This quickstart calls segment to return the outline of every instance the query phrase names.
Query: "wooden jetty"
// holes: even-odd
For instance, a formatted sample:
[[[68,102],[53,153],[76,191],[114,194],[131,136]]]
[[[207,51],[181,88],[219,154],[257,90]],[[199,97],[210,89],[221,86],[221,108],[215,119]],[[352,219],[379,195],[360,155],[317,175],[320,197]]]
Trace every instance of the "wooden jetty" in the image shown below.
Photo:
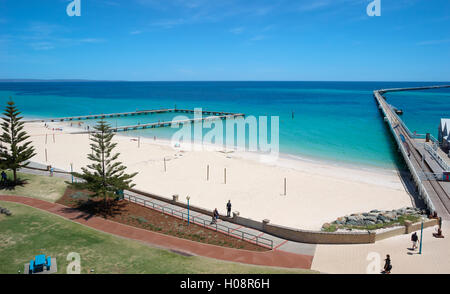
[[[443,174],[447,171],[448,165],[445,164],[445,160],[435,153],[427,141],[431,136],[428,134],[424,140],[423,135],[418,135],[411,132],[395,112],[394,108],[388,104],[383,94],[390,92],[420,90],[444,88],[450,88],[450,85],[437,86],[410,88],[402,88],[378,90],[374,91],[374,97],[387,124],[411,173],[420,196],[424,201],[431,212],[435,212],[444,219],[450,220],[450,182],[443,181]]]
[[[149,129],[153,128],[170,127],[174,126],[175,127],[180,125],[189,124],[202,121],[221,120],[235,118],[244,117],[244,114],[237,113],[237,114],[209,116],[205,117],[192,119],[173,121],[169,121],[159,122],[144,124],[132,125],[116,127],[110,128],[114,132],[121,132],[139,130]],[[74,132],[71,134],[83,134],[92,133],[95,131],[82,131],[78,132]]]
[[[147,110],[143,110],[132,112],[115,113],[105,114],[86,115],[80,116],[65,117],[53,118],[48,118],[29,120],[24,121],[25,123],[40,122],[53,122],[76,121],[94,119],[100,119],[122,117],[126,117],[131,116],[155,114],[166,113],[202,113],[202,115],[223,116],[232,116],[236,117],[243,116],[245,114],[214,111],[199,111],[187,109],[179,109],[173,108],[171,109]]]
[[[25,121],[26,123],[39,122],[53,122],[76,121],[92,119],[98,119],[133,116],[140,115],[145,115],[163,113],[178,113],[201,114],[202,118],[197,118],[182,120],[157,122],[144,124],[130,125],[110,128],[114,132],[120,132],[156,128],[177,126],[185,124],[198,122],[200,121],[221,120],[233,118],[245,117],[245,114],[241,113],[236,113],[213,111],[204,111],[185,109],[173,109],[146,110],[131,112],[104,114],[77,116],[31,120]],[[82,134],[91,133],[95,131],[82,130],[84,131],[72,132],[72,134]]]

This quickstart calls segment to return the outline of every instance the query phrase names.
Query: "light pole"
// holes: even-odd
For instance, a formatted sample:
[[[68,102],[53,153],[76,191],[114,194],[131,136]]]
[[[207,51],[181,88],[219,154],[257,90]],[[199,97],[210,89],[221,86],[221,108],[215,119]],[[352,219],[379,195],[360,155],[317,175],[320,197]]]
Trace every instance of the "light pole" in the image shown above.
[[[190,222],[189,219],[189,204],[190,196],[187,196],[186,199],[187,199],[187,203],[188,217],[187,216],[188,220],[188,226]]]
[[[422,242],[423,230],[424,220],[422,216],[421,229],[420,243],[419,254],[422,254]]]

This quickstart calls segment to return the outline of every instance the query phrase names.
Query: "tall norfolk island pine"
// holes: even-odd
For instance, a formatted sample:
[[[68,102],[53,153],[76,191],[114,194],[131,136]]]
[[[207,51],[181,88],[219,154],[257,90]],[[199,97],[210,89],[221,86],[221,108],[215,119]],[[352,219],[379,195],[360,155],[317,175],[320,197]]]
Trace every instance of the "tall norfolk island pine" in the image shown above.
[[[24,124],[21,120],[20,113],[11,99],[7,104],[2,119],[3,121],[1,125],[3,132],[0,138],[2,145],[0,148],[0,164],[2,168],[10,169],[13,171],[14,183],[17,183],[17,169],[24,167],[28,165],[28,160],[32,158],[35,154],[33,145],[30,147],[31,141],[25,142],[29,137],[23,129]]]
[[[82,179],[85,181],[74,185],[90,190],[95,193],[96,196],[103,196],[106,202],[109,194],[111,194],[117,190],[123,190],[133,187],[132,178],[138,173],[128,174],[124,172],[126,168],[122,163],[116,161],[120,154],[118,153],[113,154],[113,149],[116,147],[117,143],[112,143],[111,141],[114,135],[110,127],[105,121],[100,120],[94,128],[94,132],[91,136],[92,143],[90,144],[92,152],[87,158],[94,163],[82,168],[82,173],[72,173],[77,177]]]

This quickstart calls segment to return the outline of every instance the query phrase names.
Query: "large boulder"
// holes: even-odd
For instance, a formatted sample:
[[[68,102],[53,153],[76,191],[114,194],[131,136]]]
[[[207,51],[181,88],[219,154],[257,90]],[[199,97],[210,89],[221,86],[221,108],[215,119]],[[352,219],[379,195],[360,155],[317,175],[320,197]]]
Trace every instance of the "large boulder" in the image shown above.
[[[364,218],[365,221],[369,221],[375,223],[377,220],[377,216],[371,215],[369,215]]]

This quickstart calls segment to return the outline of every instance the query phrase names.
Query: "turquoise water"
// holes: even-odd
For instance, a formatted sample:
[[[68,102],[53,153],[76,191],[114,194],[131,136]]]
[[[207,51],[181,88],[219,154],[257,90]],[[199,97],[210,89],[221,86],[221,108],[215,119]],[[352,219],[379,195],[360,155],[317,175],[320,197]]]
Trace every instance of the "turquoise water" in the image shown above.
[[[59,82],[57,83],[0,83],[0,102],[4,105],[11,95],[25,117],[54,117],[131,111],[149,109],[170,108],[174,107],[192,109],[196,107],[214,111],[237,112],[258,116],[280,116],[280,152],[305,157],[386,168],[392,168],[399,164],[396,148],[381,118],[372,94],[374,89],[430,85],[435,83],[354,82],[84,82]],[[430,132],[436,136],[440,117],[450,117],[450,90],[431,90],[427,91],[392,93],[387,95],[389,102],[405,111],[404,120],[412,131],[416,130],[420,133]],[[110,119],[111,126],[119,126],[169,120],[173,118],[174,114],[140,116],[124,119]],[[129,134],[169,139],[176,130],[166,128],[141,131]]]

